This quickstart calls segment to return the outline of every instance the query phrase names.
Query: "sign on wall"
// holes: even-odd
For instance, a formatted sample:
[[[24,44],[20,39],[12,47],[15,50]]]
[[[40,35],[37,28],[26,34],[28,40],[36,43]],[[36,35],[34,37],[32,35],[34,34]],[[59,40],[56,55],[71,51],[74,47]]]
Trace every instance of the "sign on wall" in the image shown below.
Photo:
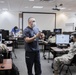
[[[65,25],[65,29],[63,30],[68,31],[74,31],[74,23],[66,23]]]

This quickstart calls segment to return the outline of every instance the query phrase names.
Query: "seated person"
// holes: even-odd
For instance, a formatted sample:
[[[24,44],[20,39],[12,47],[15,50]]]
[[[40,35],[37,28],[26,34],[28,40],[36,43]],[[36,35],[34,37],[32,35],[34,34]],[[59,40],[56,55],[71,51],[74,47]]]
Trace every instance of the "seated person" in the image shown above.
[[[8,50],[8,48],[5,44],[1,43],[0,44],[0,50]]]
[[[12,27],[11,33],[15,36],[17,36],[19,31],[21,30],[16,26],[13,28]]]
[[[42,41],[46,44],[50,43],[48,44],[52,43],[55,43],[55,39],[56,39],[54,32],[52,35],[50,35],[47,41]]]
[[[72,47],[69,51],[68,54],[65,54],[61,56],[55,58],[54,61],[53,65],[54,69],[54,75],[58,75],[58,69],[60,65],[65,63],[66,64],[70,63],[72,58],[73,58],[76,53],[76,32],[74,32],[73,34],[72,32],[73,38],[74,43]]]
[[[52,36],[49,36],[48,41],[50,43],[55,43],[55,38],[56,40],[55,34],[52,34]]]

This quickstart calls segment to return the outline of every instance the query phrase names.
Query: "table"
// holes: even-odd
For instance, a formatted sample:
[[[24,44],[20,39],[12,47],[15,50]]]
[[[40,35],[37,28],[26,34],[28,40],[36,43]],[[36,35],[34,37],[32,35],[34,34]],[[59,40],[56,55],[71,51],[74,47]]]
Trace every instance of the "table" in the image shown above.
[[[50,47],[50,50],[54,56],[54,59],[57,55],[58,54],[62,54],[60,55],[64,54],[68,53],[68,52],[71,48],[72,47],[64,48],[52,47]]]
[[[11,70],[12,68],[12,59],[3,59],[3,63],[0,63],[0,70]],[[4,66],[4,68],[1,68],[1,66]]]
[[[5,75],[10,75],[10,72],[12,68],[12,59],[3,59],[3,63],[0,63],[0,71],[4,71]],[[4,68],[1,68],[2,65]]]
[[[50,47],[48,53],[48,61],[49,63],[50,55],[50,51],[53,55],[53,59],[58,56],[60,56],[64,54],[67,54],[70,49],[71,49],[71,47],[65,48],[52,47]]]
[[[11,37],[10,36],[9,41],[13,41],[13,46],[14,48],[18,48],[18,37]]]

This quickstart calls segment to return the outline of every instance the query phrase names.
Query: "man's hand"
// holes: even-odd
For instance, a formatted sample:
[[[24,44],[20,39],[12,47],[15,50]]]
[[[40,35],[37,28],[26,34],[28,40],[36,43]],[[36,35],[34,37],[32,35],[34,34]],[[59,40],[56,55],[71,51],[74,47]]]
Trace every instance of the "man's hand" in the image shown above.
[[[42,32],[40,38],[41,39],[43,39],[44,41],[45,36]]]
[[[45,35],[42,33],[40,32],[38,33],[33,37],[37,38],[44,39]]]
[[[41,36],[41,32],[37,33],[36,36],[35,34],[36,38],[40,38]]]

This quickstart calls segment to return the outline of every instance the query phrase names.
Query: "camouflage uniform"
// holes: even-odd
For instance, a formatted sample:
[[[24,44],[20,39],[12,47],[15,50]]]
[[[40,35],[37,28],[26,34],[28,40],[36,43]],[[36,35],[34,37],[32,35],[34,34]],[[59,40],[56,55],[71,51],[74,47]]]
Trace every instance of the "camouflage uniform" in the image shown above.
[[[65,54],[61,56],[55,58],[54,61],[53,65],[54,69],[54,70],[58,70],[59,66],[59,65],[64,64],[62,63],[69,64],[70,63],[72,58],[73,58],[76,53],[76,42],[75,42],[72,47],[71,50],[69,50],[68,54]]]

